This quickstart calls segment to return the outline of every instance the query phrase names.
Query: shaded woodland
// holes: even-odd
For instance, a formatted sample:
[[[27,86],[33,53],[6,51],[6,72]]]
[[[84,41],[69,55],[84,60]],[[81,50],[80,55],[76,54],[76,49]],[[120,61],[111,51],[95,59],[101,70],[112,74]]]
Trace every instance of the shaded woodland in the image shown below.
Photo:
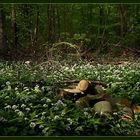
[[[127,57],[131,59],[138,56],[140,52],[140,4],[74,4],[0,4],[0,48],[1,58],[8,60],[37,60],[42,61],[55,58],[60,56],[67,59],[67,55],[76,56],[85,59],[92,60],[96,58],[100,57],[104,55],[110,57],[116,57],[120,56]]]
[[[0,4],[0,136],[140,136],[140,46],[140,4]]]

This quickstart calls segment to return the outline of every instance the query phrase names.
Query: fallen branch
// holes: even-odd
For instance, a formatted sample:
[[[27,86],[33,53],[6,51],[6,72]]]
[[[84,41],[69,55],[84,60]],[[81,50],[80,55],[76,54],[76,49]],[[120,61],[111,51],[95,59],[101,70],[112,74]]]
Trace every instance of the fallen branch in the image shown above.
[[[91,82],[95,85],[102,85],[103,87],[107,87],[107,84],[103,82],[99,81],[93,81]]]
[[[113,44],[113,46],[118,47],[118,46],[124,48],[124,49],[128,49],[130,51],[134,53],[138,53],[139,55],[140,51],[140,50],[132,49],[127,47],[123,45],[119,42],[117,44]]]
[[[68,42],[60,42],[58,43],[53,44],[53,48],[54,47],[61,45],[66,45],[70,46],[70,47],[75,49],[80,47],[74,44],[72,44]]]
[[[103,87],[107,87],[107,84],[103,82],[99,81],[91,81],[91,84],[96,85],[102,85]],[[66,81],[62,81],[62,83],[71,84],[75,83],[79,83],[81,81],[79,80],[70,80]]]

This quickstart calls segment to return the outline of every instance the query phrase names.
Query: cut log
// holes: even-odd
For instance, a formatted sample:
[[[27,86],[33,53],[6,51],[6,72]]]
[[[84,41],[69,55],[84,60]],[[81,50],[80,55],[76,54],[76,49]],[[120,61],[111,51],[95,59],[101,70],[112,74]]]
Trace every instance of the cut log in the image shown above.
[[[134,113],[140,113],[140,106],[136,105],[132,105],[132,107],[131,107]]]
[[[99,101],[101,102],[97,102],[92,109],[96,112],[94,113],[97,113],[101,115],[110,115],[112,112],[112,107],[110,102],[106,101]]]
[[[123,111],[124,114],[122,115],[121,119],[129,121],[129,120],[133,120],[133,114],[134,116],[133,110],[129,107],[124,107],[122,111]]]
[[[64,91],[71,93],[80,93],[84,94],[84,91],[86,91],[89,85],[89,82],[86,80],[81,80],[75,88],[71,89],[64,89]]]

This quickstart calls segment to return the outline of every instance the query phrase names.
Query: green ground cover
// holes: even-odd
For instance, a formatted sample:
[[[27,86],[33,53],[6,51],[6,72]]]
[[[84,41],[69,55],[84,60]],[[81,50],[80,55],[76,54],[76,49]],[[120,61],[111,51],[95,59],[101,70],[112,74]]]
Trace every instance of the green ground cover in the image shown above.
[[[60,98],[56,95],[58,90],[67,86],[64,81],[69,79],[74,80],[79,80],[86,79],[90,81],[95,80],[101,81],[105,82],[108,86],[106,89],[107,93],[114,97],[126,97],[131,103],[136,104],[140,104],[140,63],[136,62],[117,65],[106,64],[106,65],[80,61],[75,64],[71,64],[55,62],[45,62],[41,64],[33,64],[28,61],[24,62],[10,62],[12,63],[4,62],[0,62],[0,135],[8,136],[12,135],[17,136],[27,136],[31,135],[40,136],[83,136],[81,135],[90,136],[102,136],[109,135],[113,136],[128,135],[140,135],[140,114],[135,114],[133,121],[126,121],[118,119],[118,115],[111,116],[107,118],[92,115],[90,108],[85,108],[81,110],[75,106],[75,104],[72,100]]]

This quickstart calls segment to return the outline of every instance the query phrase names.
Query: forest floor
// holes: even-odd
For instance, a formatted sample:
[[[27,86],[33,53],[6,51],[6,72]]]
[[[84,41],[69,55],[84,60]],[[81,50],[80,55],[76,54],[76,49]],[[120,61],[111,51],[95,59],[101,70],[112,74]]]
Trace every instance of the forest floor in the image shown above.
[[[113,97],[127,98],[129,101],[131,103],[138,106],[140,103],[140,95],[139,97],[140,89],[140,60],[130,60],[122,59],[118,61],[118,59],[113,59],[108,61],[100,59],[100,63],[97,61],[89,61],[83,60],[73,61],[69,60],[69,64],[67,60],[60,61],[52,60],[39,63],[34,63],[31,61],[9,61],[1,61],[0,64],[0,120],[1,124],[0,129],[0,135],[7,135],[5,136],[14,135],[20,135],[53,136],[105,136],[136,135],[140,135],[140,113],[135,113],[132,120],[123,120],[119,118],[122,114],[122,110],[115,115],[105,118],[100,117],[92,114],[91,112],[91,108],[85,108],[82,110],[76,107],[74,102],[70,98],[66,99],[58,97],[58,91],[68,86],[64,81],[73,80],[79,80],[86,79],[89,81],[95,81],[93,80],[101,81],[107,84],[106,92]]]

